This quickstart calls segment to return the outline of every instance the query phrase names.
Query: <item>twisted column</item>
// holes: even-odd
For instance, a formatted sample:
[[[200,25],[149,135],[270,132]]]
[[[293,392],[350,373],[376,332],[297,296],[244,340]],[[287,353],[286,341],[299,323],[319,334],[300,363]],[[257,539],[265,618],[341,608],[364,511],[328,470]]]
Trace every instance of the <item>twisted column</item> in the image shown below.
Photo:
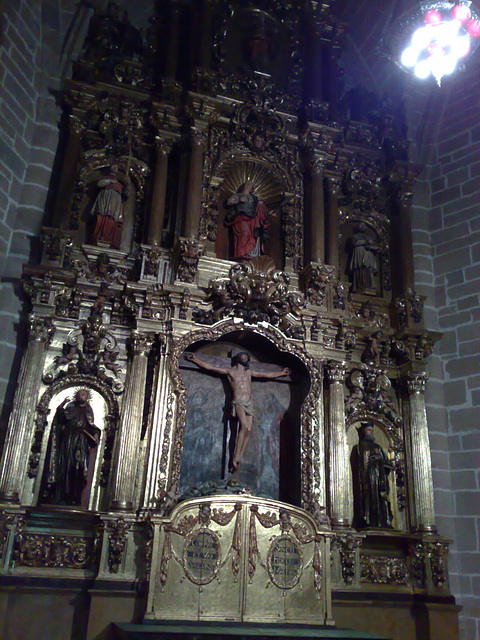
[[[330,385],[329,420],[329,445],[328,449],[330,514],[332,523],[338,526],[349,526],[349,506],[352,494],[351,487],[351,478],[348,455],[345,420],[344,401],[345,397],[344,390],[344,383],[346,368],[344,363],[331,362],[328,366],[327,373]]]
[[[194,131],[192,137],[192,145],[188,186],[183,236],[196,238],[198,235],[201,210],[203,167],[203,156],[206,137],[204,131]]]
[[[168,164],[168,157],[172,147],[172,142],[156,138],[156,144],[157,154],[153,184],[153,189],[147,242],[150,244],[156,244],[160,246],[162,239],[165,211],[165,206],[167,186]]]
[[[431,461],[424,392],[428,377],[427,373],[410,374],[407,380],[407,385],[409,396],[410,418],[410,439],[414,505],[411,511],[412,523],[416,523],[416,529],[422,531],[436,531]]]
[[[111,488],[111,505],[113,509],[133,509],[135,483],[137,476],[137,466],[138,452],[141,434],[148,360],[148,356],[153,343],[153,335],[136,333],[132,334],[131,345],[132,360],[127,378],[123,407],[113,467],[113,474]]]
[[[30,318],[30,323],[27,349],[23,357],[11,414],[9,420],[7,436],[0,465],[0,499],[9,502],[19,502],[22,494],[35,425],[35,415],[45,358],[46,347],[53,335],[54,330],[49,319],[37,318],[32,314]]]

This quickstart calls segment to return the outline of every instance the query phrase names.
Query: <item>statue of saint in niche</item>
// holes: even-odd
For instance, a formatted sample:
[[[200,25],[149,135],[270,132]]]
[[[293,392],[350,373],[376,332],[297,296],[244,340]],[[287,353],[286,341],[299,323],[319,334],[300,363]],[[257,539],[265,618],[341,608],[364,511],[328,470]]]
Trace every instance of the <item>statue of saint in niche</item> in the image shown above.
[[[375,277],[378,273],[378,267],[376,255],[379,253],[379,248],[370,236],[364,223],[360,223],[355,228],[351,240],[348,265],[347,269],[353,284],[352,292],[365,292],[376,293]]]
[[[95,225],[91,237],[91,244],[104,243],[115,249],[120,248],[123,225],[124,211],[123,201],[127,199],[129,195],[131,182],[127,176],[127,183],[121,182],[118,176],[118,169],[117,165],[111,165],[109,174],[97,182],[97,186],[99,191],[92,209],[92,215],[96,216]]]
[[[231,196],[226,203],[228,210],[225,217],[225,225],[232,228],[234,239],[234,258],[249,258],[264,255],[265,243],[267,236],[266,229],[271,225],[267,222],[268,210],[266,205],[259,201],[258,197],[253,193],[253,181],[247,181],[239,188],[237,193]]]
[[[252,378],[274,379],[289,375],[290,371],[287,367],[279,371],[267,372],[253,371],[249,369],[250,357],[247,352],[241,352],[232,357],[232,365],[230,369],[218,367],[199,359],[192,353],[187,354],[186,358],[205,370],[227,376],[233,394],[232,407],[232,414],[238,418],[239,426],[233,456],[229,469],[230,473],[234,473],[239,469],[241,461],[246,449],[252,431],[253,421]]]
[[[268,74],[272,74],[272,66],[276,57],[276,39],[278,36],[278,28],[274,19],[269,15],[261,11],[255,11],[245,12],[243,16],[245,20],[244,27],[244,38],[243,42],[244,56],[249,68],[253,71]]]
[[[62,402],[57,409],[53,420],[47,483],[51,488],[50,501],[54,504],[88,507],[90,487],[100,436],[100,430],[95,426],[93,410],[89,402],[90,392],[86,389],[78,389],[72,402],[67,396]]]
[[[374,434],[374,426],[369,423],[365,423],[358,429],[359,441],[352,453],[352,462],[354,469],[354,479],[357,483],[356,492],[357,496],[356,517],[358,527],[391,528],[393,517],[389,497],[389,482],[388,477],[392,469],[390,461],[380,445],[376,442]]]

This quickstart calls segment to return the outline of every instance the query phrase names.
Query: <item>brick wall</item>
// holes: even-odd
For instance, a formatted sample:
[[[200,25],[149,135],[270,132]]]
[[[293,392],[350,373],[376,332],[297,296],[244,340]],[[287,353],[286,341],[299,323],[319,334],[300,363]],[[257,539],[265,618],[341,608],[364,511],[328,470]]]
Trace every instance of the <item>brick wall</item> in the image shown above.
[[[29,260],[35,238],[42,226],[55,153],[58,143],[58,128],[59,112],[51,91],[59,87],[60,56],[63,40],[73,13],[75,0],[17,0],[4,4],[2,38],[0,42],[0,84],[2,88],[2,98],[0,102],[0,273],[2,277],[0,284],[0,397],[3,401],[0,406],[0,434],[5,429],[19,365],[18,346],[24,341],[24,323],[18,321],[23,311],[22,295],[19,284],[22,265]]]
[[[438,525],[443,536],[454,538],[450,566],[452,589],[463,608],[461,615],[462,639],[471,640],[480,639],[480,418],[480,127],[477,114],[480,95],[480,79],[474,72],[449,83],[445,88],[443,109],[438,111],[434,140],[429,141],[429,161],[416,190],[414,226],[417,289],[427,296],[427,315],[429,328],[437,328],[445,334],[429,364],[432,374],[427,397]]]

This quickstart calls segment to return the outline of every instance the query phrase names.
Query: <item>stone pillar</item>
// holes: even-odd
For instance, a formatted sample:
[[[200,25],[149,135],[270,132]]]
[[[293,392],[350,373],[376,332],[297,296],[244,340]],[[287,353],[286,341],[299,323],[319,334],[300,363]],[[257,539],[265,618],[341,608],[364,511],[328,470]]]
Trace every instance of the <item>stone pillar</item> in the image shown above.
[[[197,130],[192,133],[192,145],[189,176],[184,224],[183,237],[198,237],[201,210],[203,167],[203,159],[205,140],[205,132]]]
[[[409,396],[410,420],[410,439],[413,488],[413,496],[414,500],[413,509],[411,507],[412,524],[417,530],[430,532],[436,530],[431,460],[424,394],[428,373],[411,373],[407,379],[407,384]]]
[[[339,223],[338,200],[338,193],[339,185],[335,182],[331,180],[328,180],[327,201],[327,230],[326,253],[326,263],[333,266],[338,270],[339,260]]]
[[[153,188],[147,244],[154,244],[161,245],[164,222],[166,193],[167,189],[168,161],[168,157],[172,147],[172,142],[156,138],[156,144],[157,154],[153,184]]]
[[[162,344],[155,379],[155,392],[152,421],[147,436],[147,453],[144,496],[142,508],[147,509],[157,509],[162,493],[166,491],[171,469],[171,460],[170,449],[172,442],[172,432],[177,403],[177,396],[173,391],[169,363],[170,353],[169,344]]]
[[[312,182],[311,213],[311,227],[309,239],[311,245],[311,249],[310,253],[312,262],[324,262],[325,258],[325,209],[323,180],[324,176],[324,160],[318,157],[313,164],[311,172]]]
[[[344,389],[344,382],[346,370],[344,363],[330,362],[327,369],[328,378],[330,385],[328,437],[329,487],[330,516],[333,524],[337,526],[349,526],[349,508],[352,494],[351,483],[351,476],[346,434],[344,402],[345,398]]]
[[[145,387],[147,374],[148,357],[153,341],[153,336],[135,332],[132,336],[131,344],[132,362],[126,379],[127,383],[124,396],[120,426],[117,436],[113,466],[113,474],[111,488],[111,505],[113,509],[132,509],[137,475],[137,463],[143,416]]]
[[[30,318],[30,325],[28,346],[23,358],[14,399],[13,408],[10,416],[6,440],[0,465],[0,500],[10,502],[19,502],[21,498],[30,452],[35,425],[35,414],[39,393],[45,358],[46,346],[53,335],[54,330],[49,319],[36,317],[32,314]]]

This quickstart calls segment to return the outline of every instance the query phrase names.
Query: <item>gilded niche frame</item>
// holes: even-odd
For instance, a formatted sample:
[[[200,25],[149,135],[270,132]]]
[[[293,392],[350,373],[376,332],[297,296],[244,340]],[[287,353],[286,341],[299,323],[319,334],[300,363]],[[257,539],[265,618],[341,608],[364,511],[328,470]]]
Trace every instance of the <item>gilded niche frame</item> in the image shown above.
[[[52,410],[52,401],[58,394],[67,389],[75,389],[86,388],[97,392],[104,400],[107,410],[102,429],[105,433],[102,446],[99,452],[100,456],[99,467],[96,477],[97,486],[92,485],[92,489],[98,491],[99,486],[108,487],[115,438],[119,416],[119,410],[118,403],[112,390],[102,383],[94,376],[82,374],[72,374],[58,379],[49,385],[41,396],[37,406],[35,418],[35,425],[28,463],[28,477],[34,481],[33,488],[33,495],[36,502],[40,500],[40,492],[46,454],[50,435],[51,423],[54,416],[49,416]],[[45,442],[45,432],[48,432],[48,438]]]
[[[305,367],[310,378],[310,388],[302,404],[300,414],[300,489],[301,506],[307,510],[315,498],[322,505],[325,501],[324,491],[325,483],[325,464],[323,410],[323,361],[313,358],[303,347],[290,343],[278,329],[266,323],[262,326],[249,324],[228,319],[210,328],[194,330],[179,338],[173,340],[169,364],[169,372],[172,382],[172,389],[167,400],[168,407],[163,448],[161,455],[161,467],[169,471],[159,479],[158,493],[163,496],[168,492],[178,493],[186,415],[186,389],[179,372],[179,358],[190,345],[202,341],[215,341],[239,330],[248,331],[267,339],[280,351],[296,356]]]
[[[292,143],[289,131],[293,120],[287,116],[276,116],[277,127],[272,131],[271,113],[264,109],[247,104],[240,107],[231,121],[231,129],[217,123],[211,127],[208,150],[205,155],[202,203],[199,239],[212,243],[211,251],[216,247],[218,228],[223,221],[222,214],[226,185],[234,183],[238,186],[247,179],[257,179],[261,184],[260,193],[268,205],[276,204],[280,214],[280,228],[284,246],[285,267],[292,266],[296,272],[303,268],[303,203],[304,195],[303,170],[298,147]],[[264,138],[265,146],[257,150],[251,141],[258,134]],[[249,122],[249,113],[254,119],[253,124]]]

